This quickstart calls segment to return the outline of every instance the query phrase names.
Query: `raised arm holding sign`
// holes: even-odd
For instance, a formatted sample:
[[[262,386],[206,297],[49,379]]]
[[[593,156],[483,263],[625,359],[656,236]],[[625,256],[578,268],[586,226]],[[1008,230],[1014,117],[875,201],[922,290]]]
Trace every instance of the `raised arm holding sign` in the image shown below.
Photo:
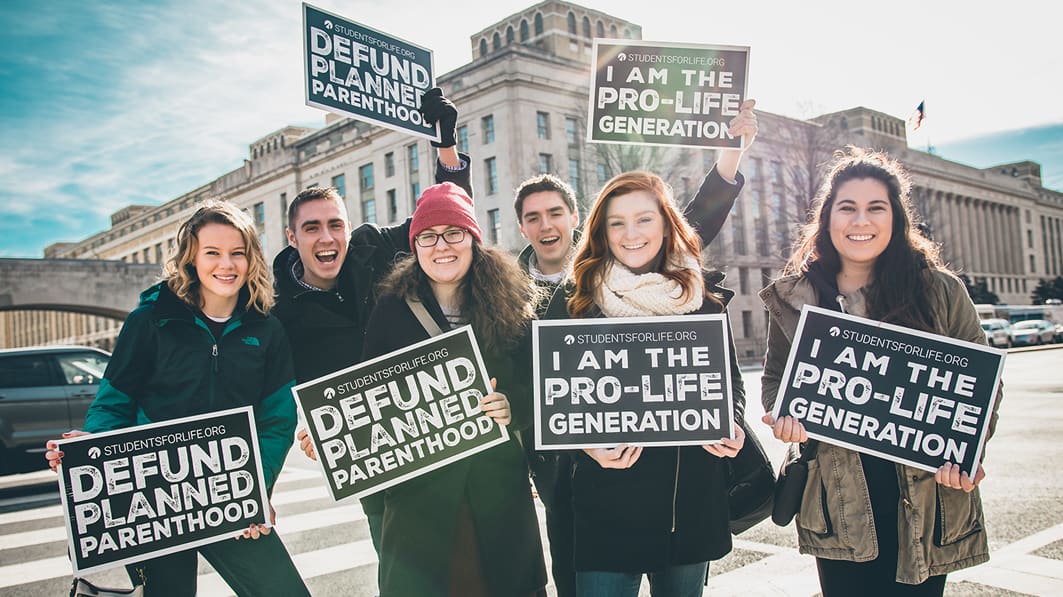
[[[1003,353],[986,347],[978,316],[962,283],[942,266],[935,246],[921,234],[912,220],[909,177],[900,164],[883,154],[854,148],[837,156],[822,193],[814,205],[814,215],[782,277],[760,293],[770,315],[767,353],[762,381],[762,399],[776,438],[787,441],[821,438],[811,462],[796,525],[802,553],[815,554],[824,596],[859,594],[894,594],[919,585],[921,594],[942,594],[947,573],[988,560],[988,546],[977,484],[986,476],[981,465],[984,443],[992,434],[1001,397],[998,382]],[[840,529],[866,529],[857,535]]]

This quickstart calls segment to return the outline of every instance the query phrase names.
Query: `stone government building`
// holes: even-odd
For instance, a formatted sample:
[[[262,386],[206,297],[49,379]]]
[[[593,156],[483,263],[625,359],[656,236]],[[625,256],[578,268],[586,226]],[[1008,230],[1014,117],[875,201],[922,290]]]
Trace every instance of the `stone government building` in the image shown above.
[[[721,235],[711,245],[705,260],[727,272],[726,284],[739,292],[729,308],[739,356],[757,360],[764,350],[767,317],[755,293],[778,273],[822,176],[820,168],[832,151],[848,143],[887,150],[911,169],[917,206],[954,269],[988,285],[1006,303],[1024,304],[1040,279],[1063,274],[1063,193],[1042,187],[1039,165],[1028,160],[979,170],[908,147],[903,119],[862,107],[855,108],[802,121],[760,111],[761,134],[742,162],[747,184]],[[592,39],[598,37],[642,39],[641,26],[568,2],[546,0],[471,35],[472,61],[438,77],[438,83],[459,107],[458,148],[471,154],[477,213],[487,241],[515,251],[523,246],[512,205],[512,191],[523,178],[542,172],[552,172],[572,183],[585,207],[603,182],[620,171],[639,168],[658,172],[672,184],[681,202],[690,197],[716,156],[714,151],[593,144],[584,141]],[[234,202],[253,216],[269,258],[285,246],[284,226],[288,202],[301,190],[314,185],[338,187],[346,199],[351,222],[397,223],[409,216],[422,189],[433,182],[434,152],[428,142],[329,113],[321,129],[285,126],[250,144],[244,165],[159,206],[131,205],[113,214],[111,228],[77,242],[54,244],[45,250],[45,258],[109,259],[161,264],[172,247],[177,228],[199,200],[218,198]],[[0,347],[50,343],[81,343],[110,348],[120,325],[118,321],[75,314],[35,311],[0,312]]]

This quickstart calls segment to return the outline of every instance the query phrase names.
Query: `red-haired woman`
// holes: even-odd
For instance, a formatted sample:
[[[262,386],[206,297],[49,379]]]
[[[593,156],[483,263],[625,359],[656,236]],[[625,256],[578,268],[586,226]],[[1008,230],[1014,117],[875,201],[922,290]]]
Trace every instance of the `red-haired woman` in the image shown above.
[[[746,438],[739,428],[736,439],[702,446],[664,447],[619,446],[605,449],[588,449],[576,455],[572,481],[577,593],[582,597],[636,597],[643,573],[649,576],[653,596],[678,597],[701,595],[709,561],[723,557],[732,547],[728,523],[726,465],[723,459],[735,456]],[[558,289],[551,301],[545,318],[622,317],[722,313],[733,292],[717,286],[723,275],[702,271],[699,238],[675,206],[671,190],[656,174],[630,171],[608,181],[593,204],[575,257],[571,279]],[[736,417],[743,416],[744,390],[732,345],[730,362]]]

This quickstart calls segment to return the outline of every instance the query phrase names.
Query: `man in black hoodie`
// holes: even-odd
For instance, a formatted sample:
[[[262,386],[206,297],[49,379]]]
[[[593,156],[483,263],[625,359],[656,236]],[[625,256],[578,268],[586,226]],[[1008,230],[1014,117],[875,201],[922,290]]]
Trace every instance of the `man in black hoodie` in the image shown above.
[[[409,252],[409,218],[399,225],[384,227],[367,222],[352,231],[343,198],[335,188],[309,188],[298,194],[289,206],[286,234],[290,245],[277,255],[273,265],[277,306],[271,311],[283,324],[291,347],[297,383],[303,383],[361,362],[366,322],[375,304],[377,283],[388,274],[397,255]],[[458,112],[437,87],[423,94],[421,111],[427,122],[438,122],[441,140],[431,144],[438,148],[435,182],[452,182],[462,187],[471,197],[473,192],[469,174],[470,156],[457,153],[454,131]],[[382,508],[372,496],[363,501],[374,545],[378,546]],[[313,457],[312,444],[304,428],[297,434],[304,452]]]
[[[545,174],[526,179],[517,189],[514,206],[521,233],[529,242],[518,258],[520,265],[546,292],[536,311],[541,318],[553,293],[568,273],[579,237],[579,215],[573,188],[556,176]],[[573,561],[573,516],[570,485],[571,463],[569,456],[562,451],[535,451],[533,442],[525,441],[524,446],[532,476],[545,509],[553,579],[559,597],[572,597],[576,595]],[[757,133],[757,120],[753,110],[756,101],[748,100],[742,104],[740,114],[730,122],[729,134],[743,137],[743,151],[725,151],[705,178],[698,192],[684,210],[684,215],[699,234],[703,247],[711,243],[721,229],[744,183],[744,179],[738,170],[742,154],[751,144]]]

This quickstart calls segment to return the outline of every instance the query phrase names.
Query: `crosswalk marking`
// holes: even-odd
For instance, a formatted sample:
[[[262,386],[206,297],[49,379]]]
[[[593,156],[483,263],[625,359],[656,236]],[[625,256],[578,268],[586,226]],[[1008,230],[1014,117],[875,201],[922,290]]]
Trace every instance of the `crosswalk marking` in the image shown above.
[[[709,590],[714,595],[806,596],[819,592],[814,560],[792,548],[735,538],[735,549],[765,554],[762,559],[725,573],[710,575]],[[1022,593],[1063,594],[1063,566],[1059,561],[1033,555],[1037,549],[1063,539],[1063,523],[993,551],[990,563],[950,574],[951,582],[966,581]],[[364,524],[365,514],[356,500],[333,503],[317,471],[289,465],[282,474],[272,500],[274,505],[282,507],[276,530],[284,537],[350,523]],[[47,527],[0,534],[0,550],[14,550],[52,543],[57,544],[49,556],[21,563],[0,566],[0,589],[70,577],[70,563],[65,555],[66,539],[60,506],[50,505],[0,515],[0,526],[42,520]],[[293,554],[293,561],[303,577],[307,579],[376,565],[376,555],[370,540],[366,539]],[[234,594],[216,572],[199,576],[199,594],[203,597],[227,597]],[[283,507],[319,501],[325,506],[297,514],[284,514]],[[537,502],[536,509],[545,546],[546,537],[543,506]],[[121,571],[107,571],[105,575],[122,576]]]

